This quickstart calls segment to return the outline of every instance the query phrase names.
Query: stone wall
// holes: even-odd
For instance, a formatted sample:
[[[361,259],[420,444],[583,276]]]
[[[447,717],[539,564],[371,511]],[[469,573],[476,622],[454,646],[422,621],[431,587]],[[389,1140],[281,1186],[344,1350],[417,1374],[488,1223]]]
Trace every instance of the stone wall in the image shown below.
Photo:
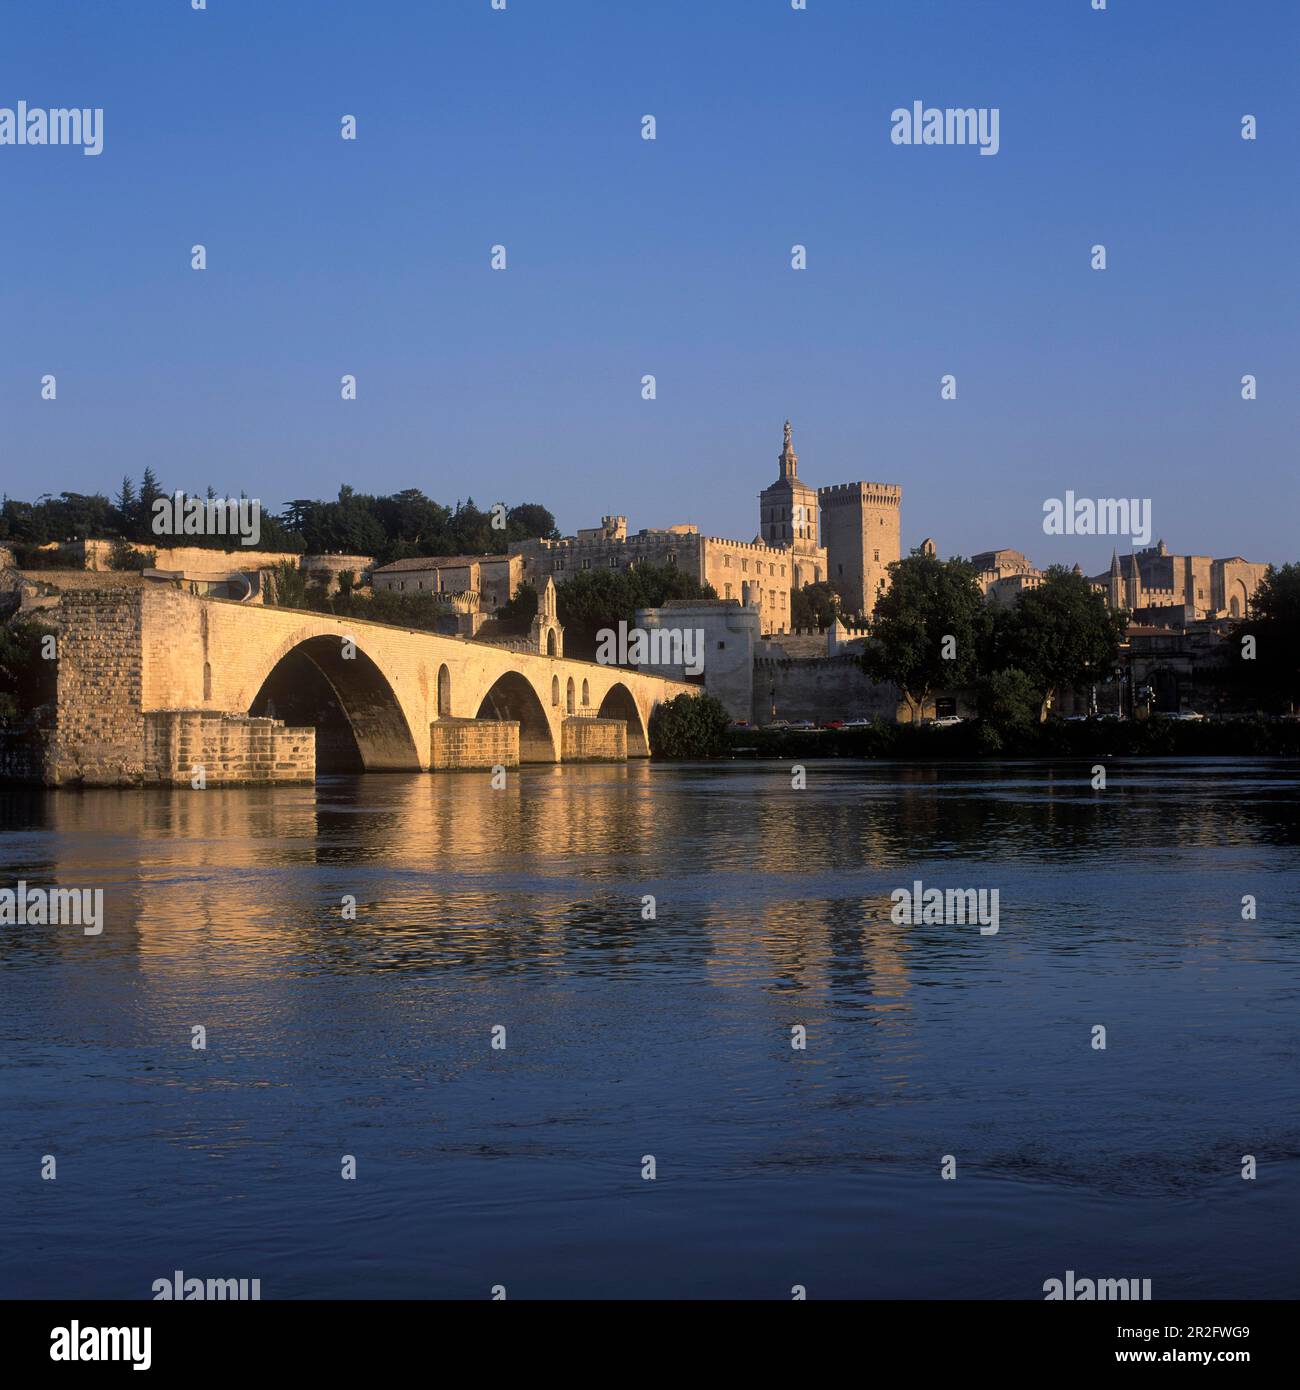
[[[627,724],[623,720],[580,717],[571,717],[564,720],[562,732],[562,761],[586,762],[627,761]]]
[[[192,786],[196,768],[202,768],[204,786],[297,782],[313,782],[315,775],[315,730],[311,728],[289,728],[281,720],[242,716],[210,710],[152,711],[144,716],[144,782],[169,786]]]
[[[517,767],[520,762],[520,725],[518,721],[503,720],[441,717],[430,725],[430,770],[490,769],[496,766]]]
[[[142,588],[145,582],[140,572],[128,571],[95,572],[84,570],[37,569],[19,572],[31,583],[60,592],[71,589]]]
[[[703,633],[703,655],[705,690],[723,703],[733,720],[749,720],[753,701],[753,666],[755,649],[758,645],[759,615],[756,610],[723,600],[672,600],[658,608],[637,610],[636,625],[648,631],[667,629],[695,630]],[[675,680],[686,680],[684,666],[664,666],[647,663],[640,669],[657,672]]]
[[[307,576],[308,582],[322,584],[331,591],[337,588],[339,578],[346,573],[352,573],[357,585],[361,585],[374,565],[373,557],[357,555],[307,554],[299,557],[299,569]],[[294,559],[291,555],[283,559]]]
[[[799,630],[794,632],[783,632],[763,640],[756,653],[760,659],[803,658],[820,659],[830,654],[827,633]]]
[[[897,717],[901,695],[894,685],[873,683],[864,673],[857,657],[851,656],[815,659],[759,659],[754,662],[753,722],[762,725],[772,720],[772,704],[776,706],[775,717],[792,721],[809,719],[820,722],[831,719],[880,718],[893,722]]]

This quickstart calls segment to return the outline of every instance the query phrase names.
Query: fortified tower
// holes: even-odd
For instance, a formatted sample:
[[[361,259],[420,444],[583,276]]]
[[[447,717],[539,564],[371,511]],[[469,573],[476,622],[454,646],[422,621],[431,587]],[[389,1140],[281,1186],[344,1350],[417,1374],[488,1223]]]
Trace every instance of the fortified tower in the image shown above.
[[[871,617],[878,597],[888,586],[887,566],[901,558],[901,485],[857,481],[821,488],[818,492],[828,563],[828,578],[843,596],[843,611],[846,616]]]

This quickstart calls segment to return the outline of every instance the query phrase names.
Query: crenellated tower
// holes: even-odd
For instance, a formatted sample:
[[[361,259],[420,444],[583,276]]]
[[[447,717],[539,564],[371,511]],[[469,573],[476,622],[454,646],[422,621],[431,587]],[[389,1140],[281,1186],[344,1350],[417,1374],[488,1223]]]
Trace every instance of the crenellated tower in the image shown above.
[[[828,563],[828,578],[842,595],[844,616],[870,618],[880,594],[888,587],[888,565],[901,559],[901,485],[870,482],[855,482],[820,488],[818,495]]]

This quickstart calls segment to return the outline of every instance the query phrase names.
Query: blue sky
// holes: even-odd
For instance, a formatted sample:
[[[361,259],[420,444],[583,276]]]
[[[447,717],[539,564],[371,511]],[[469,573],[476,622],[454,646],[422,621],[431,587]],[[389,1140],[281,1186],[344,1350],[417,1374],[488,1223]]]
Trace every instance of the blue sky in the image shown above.
[[[1277,561],[1298,557],[1298,7],[1287,0],[1114,0],[1099,14],[1084,0],[809,0],[805,13],[780,0],[512,0],[498,13],[485,1],[208,0],[49,0],[7,8],[0,59],[0,106],[103,106],[105,151],[0,147],[0,483],[9,494],[105,489],[151,465],[165,484],[284,499],[416,486],[443,501],[543,501],[566,532],[618,511],[636,528],[691,520],[710,533],[753,538],[759,490],[775,477],[783,418],[793,418],[801,475],[817,485],[863,479],[902,483],[904,545],[935,536],[942,554],[1013,545],[1039,561],[1104,566],[1114,542],[1043,535],[1043,500],[1064,495],[1151,497],[1155,532],[1175,549]],[[913,103],[1000,108],[1001,152],[890,144],[890,111]],[[357,374],[359,399],[339,400],[342,373]],[[58,401],[38,399],[44,372],[58,376]],[[1109,269],[1089,270],[1092,243],[1107,245]],[[506,245],[510,269],[490,270],[489,247]],[[1258,376],[1259,400],[1240,400],[1242,374]],[[1242,114],[1258,116],[1259,140],[1240,139]],[[790,270],[792,244],[808,246],[809,269]],[[356,143],[338,137],[343,114],[358,117]],[[190,270],[193,243],[208,247],[209,269]],[[942,374],[957,376],[958,400],[940,400]],[[639,138],[643,114],[656,115],[658,140]],[[641,400],[642,374],[657,376],[658,399]]]

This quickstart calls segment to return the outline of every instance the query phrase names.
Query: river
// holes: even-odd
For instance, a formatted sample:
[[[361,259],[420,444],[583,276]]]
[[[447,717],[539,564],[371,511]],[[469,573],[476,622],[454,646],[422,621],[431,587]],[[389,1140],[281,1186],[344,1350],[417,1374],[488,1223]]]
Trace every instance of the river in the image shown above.
[[[147,1298],[162,1277],[259,1278],[262,1298],[601,1297],[908,1297],[1040,1298],[1051,1277],[1151,1278],[1154,1298],[1300,1296],[1294,1237],[1300,1210],[1300,770],[1294,762],[1213,760],[1108,762],[1106,789],[1093,789],[1089,764],[808,762],[806,789],[779,763],[526,767],[494,791],[486,774],[333,776],[301,788],[0,793],[0,881],[104,888],[104,930],[0,925],[3,1130],[0,1170],[0,1296]],[[999,890],[999,927],[891,922],[891,891],[924,885]]]

